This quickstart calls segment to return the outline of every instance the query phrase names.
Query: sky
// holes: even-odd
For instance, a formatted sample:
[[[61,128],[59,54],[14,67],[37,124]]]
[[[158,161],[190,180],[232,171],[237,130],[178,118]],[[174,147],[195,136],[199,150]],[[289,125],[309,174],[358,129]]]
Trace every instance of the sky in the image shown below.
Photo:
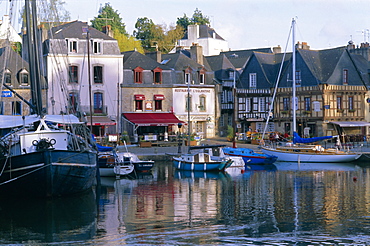
[[[315,50],[344,46],[351,40],[357,45],[363,42],[369,42],[370,16],[370,0],[227,0],[188,0],[184,1],[174,0],[65,0],[64,8],[70,12],[71,20],[89,21],[98,15],[99,8],[108,2],[120,15],[128,33],[132,35],[137,18],[147,17],[157,24],[174,25],[179,17],[183,17],[184,13],[190,18],[197,8],[210,19],[212,28],[227,41],[231,50],[272,47],[280,45],[284,50],[286,46],[292,18],[296,18],[296,41],[307,42],[310,47]],[[8,8],[8,1],[0,0],[0,12]]]

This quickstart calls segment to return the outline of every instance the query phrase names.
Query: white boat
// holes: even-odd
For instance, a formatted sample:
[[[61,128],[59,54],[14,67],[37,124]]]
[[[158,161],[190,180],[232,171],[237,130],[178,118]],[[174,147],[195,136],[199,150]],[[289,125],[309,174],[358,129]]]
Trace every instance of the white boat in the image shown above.
[[[117,153],[114,151],[110,152],[99,153],[98,158],[98,160],[100,176],[105,177],[111,177],[124,176],[129,174],[133,172],[134,170],[134,166],[132,162],[130,157],[125,156],[125,153]]]
[[[323,162],[328,163],[351,162],[361,157],[360,153],[341,151],[337,149],[326,149],[320,145],[307,145],[305,144],[319,141],[326,139],[337,137],[338,136],[329,136],[310,138],[300,138],[296,131],[296,103],[292,103],[293,119],[293,143],[290,142],[286,143],[268,145],[263,141],[261,141],[261,151],[266,154],[273,155],[278,157],[277,161],[294,162]],[[296,60],[295,31],[295,18],[292,21],[292,42],[293,46],[292,63],[292,75],[296,74]],[[293,75],[292,86],[292,98],[296,98],[295,92],[296,90],[296,79]]]

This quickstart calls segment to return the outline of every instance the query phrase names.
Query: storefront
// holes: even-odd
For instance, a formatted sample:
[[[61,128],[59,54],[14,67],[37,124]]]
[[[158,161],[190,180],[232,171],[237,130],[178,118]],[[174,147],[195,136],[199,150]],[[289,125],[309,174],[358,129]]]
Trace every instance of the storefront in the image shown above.
[[[133,142],[138,142],[139,140],[152,141],[169,141],[176,140],[176,133],[178,130],[178,126],[179,124],[183,125],[186,122],[181,121],[172,113],[123,113],[123,130],[128,132],[129,136],[133,139]]]

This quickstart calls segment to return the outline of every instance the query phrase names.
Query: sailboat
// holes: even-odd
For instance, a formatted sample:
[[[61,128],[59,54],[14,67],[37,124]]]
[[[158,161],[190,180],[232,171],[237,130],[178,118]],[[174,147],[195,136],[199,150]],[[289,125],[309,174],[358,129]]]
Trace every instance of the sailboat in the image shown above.
[[[27,116],[9,115],[0,115],[0,131],[2,135],[0,139],[0,199],[12,196],[21,197],[54,197],[71,195],[89,190],[95,184],[97,175],[97,150],[91,138],[91,134],[85,123],[80,121],[78,117],[73,115],[45,115],[42,106],[41,84],[42,80],[40,73],[38,41],[36,26],[36,1],[25,0],[26,5],[27,33],[29,53],[31,92],[31,103],[19,96],[24,103],[30,106],[32,114]],[[8,89],[18,96],[16,91],[2,83]],[[32,25],[29,23],[32,15]],[[30,8],[31,3],[32,14]]]
[[[293,103],[293,143],[288,142],[281,146],[279,145],[267,145],[261,140],[261,151],[266,154],[273,155],[278,157],[277,161],[292,162],[323,162],[327,163],[350,162],[360,158],[361,154],[347,151],[343,151],[336,149],[326,149],[320,145],[307,145],[308,143],[312,143],[335,137],[339,140],[339,136],[326,136],[310,138],[301,138],[298,134],[296,128],[296,103]],[[295,76],[296,70],[296,57],[295,34],[295,18],[292,21],[292,43],[293,47],[292,56],[292,72],[293,76],[292,87],[292,98],[296,98],[295,94],[296,90],[296,80]]]

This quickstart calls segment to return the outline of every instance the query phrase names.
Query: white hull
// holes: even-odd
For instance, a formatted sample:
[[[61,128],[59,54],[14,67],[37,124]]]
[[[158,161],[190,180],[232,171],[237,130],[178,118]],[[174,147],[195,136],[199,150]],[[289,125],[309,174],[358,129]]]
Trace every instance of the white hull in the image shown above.
[[[127,175],[133,172],[134,168],[134,165],[127,165],[123,166],[118,166],[107,168],[99,168],[100,176],[105,177],[115,177],[118,175]]]
[[[281,151],[271,148],[265,147],[261,147],[261,151],[266,154],[274,155],[278,157],[277,161],[294,162],[313,162],[330,163],[351,162],[357,160],[362,154],[356,153],[348,153],[344,152],[338,153],[316,152],[308,153],[292,153]]]

